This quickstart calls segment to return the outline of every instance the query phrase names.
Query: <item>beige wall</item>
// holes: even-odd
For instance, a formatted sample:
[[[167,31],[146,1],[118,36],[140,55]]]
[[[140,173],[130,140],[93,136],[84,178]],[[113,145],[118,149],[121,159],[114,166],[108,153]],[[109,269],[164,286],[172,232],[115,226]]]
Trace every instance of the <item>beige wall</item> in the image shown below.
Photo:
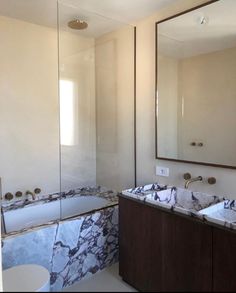
[[[182,149],[181,157],[187,160],[210,162],[227,165],[236,165],[236,157],[235,153],[236,145],[235,127],[236,123],[236,101],[235,97],[236,89],[236,48],[224,50],[192,57],[181,60],[179,78],[182,78],[180,97],[184,97],[184,113],[183,117],[179,119],[182,129],[179,133]],[[193,141],[202,142],[204,147],[193,147],[189,144]]]
[[[180,12],[208,1],[190,0],[181,0],[176,3],[160,11],[154,15],[137,23],[137,111],[137,173],[138,185],[156,181],[180,186],[184,186],[184,180],[182,176],[185,172],[189,172],[194,176],[202,175],[204,179],[211,176],[215,176],[217,180],[216,184],[211,186],[204,182],[202,183],[196,182],[191,185],[191,189],[204,191],[212,193],[227,195],[231,198],[236,198],[236,193],[234,190],[234,183],[236,179],[236,171],[227,169],[219,168],[165,161],[159,161],[155,159],[155,71],[155,22]],[[169,178],[155,176],[155,165],[170,167],[170,174]]]
[[[104,35],[96,40],[96,88],[97,130],[97,182],[98,184],[119,190],[134,186],[134,91],[134,28],[128,26],[120,30]]]
[[[2,188],[3,194],[10,192],[14,193],[18,190],[26,191],[28,189],[32,190],[36,187],[40,187],[44,193],[58,191],[59,187],[59,137],[57,81],[57,36],[54,30],[48,28],[1,16],[0,19],[0,33],[1,37],[0,48],[0,145],[1,152],[0,157],[0,177],[2,177]]]
[[[1,152],[0,159],[0,177],[2,177],[2,193],[10,192],[14,193],[18,190],[24,191],[28,189],[32,190],[39,186],[44,194],[60,191],[59,116],[58,79],[58,59],[57,30],[5,17],[0,17],[0,33],[1,37],[0,50],[0,145]],[[91,185],[96,185],[96,140],[95,117],[95,77],[94,40],[82,37],[66,32],[60,32],[60,79],[72,81],[74,88],[73,104],[74,142],[71,146],[62,146],[61,153],[62,189]]]
[[[178,155],[178,94],[179,90],[178,73],[179,64],[178,59],[168,57],[163,55],[158,55],[158,69],[159,73],[158,78],[158,108],[163,110],[158,112],[158,127],[157,131],[158,137],[157,144],[158,152],[160,157],[172,157],[176,158]]]
[[[61,145],[61,182],[62,190],[69,190],[67,189],[96,185],[96,132],[95,109],[95,44],[93,38],[87,38],[60,30],[59,40],[60,56],[59,60],[60,66],[60,79],[70,81],[73,85],[74,90],[73,97],[73,117],[67,116],[66,120],[72,119],[72,127],[71,131],[73,136],[73,141],[71,145]],[[61,125],[61,134],[62,136],[63,125]],[[61,106],[61,112],[65,109]],[[68,132],[68,128],[65,130]]]

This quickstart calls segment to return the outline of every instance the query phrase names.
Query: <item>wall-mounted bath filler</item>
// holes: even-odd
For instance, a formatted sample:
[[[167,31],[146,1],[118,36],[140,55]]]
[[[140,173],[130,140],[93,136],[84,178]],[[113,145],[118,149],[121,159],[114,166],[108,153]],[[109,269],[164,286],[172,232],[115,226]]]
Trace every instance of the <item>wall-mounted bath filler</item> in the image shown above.
[[[185,173],[184,176],[183,176],[186,181],[185,184],[185,189],[187,189],[190,183],[198,181],[202,181],[203,180],[202,176],[199,176],[195,178],[191,178],[191,174],[189,173]]]
[[[77,19],[73,20],[68,22],[68,27],[72,28],[70,29],[81,30],[86,29],[88,26],[87,22]]]
[[[12,200],[14,196],[13,195],[13,194],[9,192],[5,194],[5,199],[8,200]]]
[[[28,190],[27,190],[25,194],[27,195],[31,195],[33,200],[37,199],[36,198],[36,197],[35,193]]]

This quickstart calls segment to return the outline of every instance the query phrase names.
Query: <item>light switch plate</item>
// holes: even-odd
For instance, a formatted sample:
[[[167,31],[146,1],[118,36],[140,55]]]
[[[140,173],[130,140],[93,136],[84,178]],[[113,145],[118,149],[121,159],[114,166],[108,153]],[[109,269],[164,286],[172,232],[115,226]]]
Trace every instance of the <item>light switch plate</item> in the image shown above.
[[[169,168],[165,167],[162,167],[156,166],[156,175],[159,176],[169,177]]]

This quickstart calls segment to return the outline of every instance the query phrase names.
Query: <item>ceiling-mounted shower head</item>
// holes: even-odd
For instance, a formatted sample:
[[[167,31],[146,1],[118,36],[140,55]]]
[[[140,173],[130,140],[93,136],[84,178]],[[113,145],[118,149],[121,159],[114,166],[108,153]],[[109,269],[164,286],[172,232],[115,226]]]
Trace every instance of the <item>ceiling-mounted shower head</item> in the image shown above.
[[[68,22],[68,26],[72,29],[81,30],[86,29],[88,26],[88,24],[84,21],[77,19],[73,20]]]

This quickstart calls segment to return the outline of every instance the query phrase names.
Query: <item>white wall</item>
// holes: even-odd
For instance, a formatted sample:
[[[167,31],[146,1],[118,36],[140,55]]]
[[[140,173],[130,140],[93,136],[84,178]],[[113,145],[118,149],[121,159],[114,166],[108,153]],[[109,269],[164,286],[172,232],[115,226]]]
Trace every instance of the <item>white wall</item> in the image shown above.
[[[212,193],[227,195],[231,198],[236,198],[234,182],[236,181],[236,171],[234,170],[196,165],[165,161],[159,161],[155,159],[155,71],[155,22],[200,4],[208,2],[203,0],[181,0],[176,3],[160,11],[152,16],[137,23],[137,111],[137,173],[138,185],[157,181],[163,183],[167,183],[183,187],[184,183],[183,174],[188,171],[194,176],[202,175],[204,179],[212,176],[216,177],[217,181],[216,185],[209,185],[204,181],[203,183],[197,182],[191,185],[191,189],[205,191],[212,194]],[[159,177],[155,175],[155,165],[170,167],[170,174],[169,178]]]

